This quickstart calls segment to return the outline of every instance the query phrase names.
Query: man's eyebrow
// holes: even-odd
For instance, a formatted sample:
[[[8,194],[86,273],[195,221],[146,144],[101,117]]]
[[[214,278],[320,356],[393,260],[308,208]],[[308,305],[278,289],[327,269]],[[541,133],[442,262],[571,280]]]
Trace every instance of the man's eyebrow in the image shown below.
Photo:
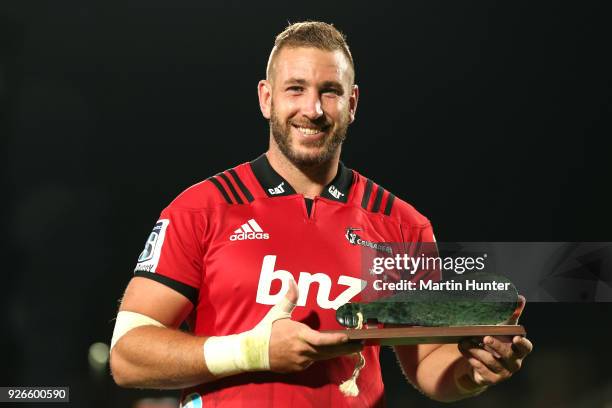
[[[344,89],[341,83],[337,81],[324,81],[324,82],[320,84],[319,88],[324,89],[332,88],[344,91]],[[303,86],[308,85],[308,81],[304,79],[300,78],[290,78],[284,81],[284,85],[288,85],[293,84],[301,85]]]
[[[290,78],[286,80],[285,79],[284,84],[293,84],[306,85],[307,83],[308,82],[304,79],[298,78]]]
[[[337,88],[341,90],[343,90],[343,87],[341,83],[336,81],[325,81],[321,84],[321,88]]]

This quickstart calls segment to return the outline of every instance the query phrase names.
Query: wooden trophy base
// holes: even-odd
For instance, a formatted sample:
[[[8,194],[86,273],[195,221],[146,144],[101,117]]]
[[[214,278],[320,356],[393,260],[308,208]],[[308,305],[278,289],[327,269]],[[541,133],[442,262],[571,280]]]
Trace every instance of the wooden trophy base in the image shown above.
[[[488,335],[495,336],[526,336],[525,328],[521,325],[475,325],[473,326],[461,326],[427,327],[418,326],[404,327],[380,328],[348,329],[342,330],[323,331],[327,333],[347,333],[350,340],[365,340],[365,344],[396,345],[435,344],[446,344],[457,343],[462,339],[468,337],[483,337]]]

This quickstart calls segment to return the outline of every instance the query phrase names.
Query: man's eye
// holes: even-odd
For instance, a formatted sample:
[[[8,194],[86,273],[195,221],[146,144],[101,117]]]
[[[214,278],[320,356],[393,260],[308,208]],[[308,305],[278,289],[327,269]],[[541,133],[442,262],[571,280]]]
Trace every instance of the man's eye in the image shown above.
[[[337,89],[333,88],[328,88],[330,89],[326,89],[322,90],[322,93],[326,94],[341,95],[341,91]]]
[[[303,87],[299,86],[290,86],[292,87],[288,87],[287,90],[293,92],[301,92],[303,91]]]

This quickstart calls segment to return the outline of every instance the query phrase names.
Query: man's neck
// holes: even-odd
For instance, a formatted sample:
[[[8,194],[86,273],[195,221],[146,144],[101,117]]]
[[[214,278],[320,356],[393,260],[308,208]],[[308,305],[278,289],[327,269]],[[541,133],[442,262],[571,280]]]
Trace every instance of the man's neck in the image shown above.
[[[273,169],[287,181],[294,189],[298,194],[302,194],[307,198],[313,198],[320,195],[325,187],[333,180],[337,173],[340,153],[339,149],[334,158],[322,164],[305,168],[299,168],[287,159],[283,153],[271,142],[270,148],[266,153],[269,162]]]

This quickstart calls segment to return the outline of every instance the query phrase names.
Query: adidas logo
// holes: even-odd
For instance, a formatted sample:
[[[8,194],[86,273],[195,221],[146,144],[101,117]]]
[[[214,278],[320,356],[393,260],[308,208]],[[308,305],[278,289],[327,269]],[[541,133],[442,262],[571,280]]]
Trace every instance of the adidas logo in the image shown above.
[[[230,237],[230,241],[245,240],[269,239],[269,234],[264,232],[254,219],[250,219],[244,224],[240,228],[236,229]]]

